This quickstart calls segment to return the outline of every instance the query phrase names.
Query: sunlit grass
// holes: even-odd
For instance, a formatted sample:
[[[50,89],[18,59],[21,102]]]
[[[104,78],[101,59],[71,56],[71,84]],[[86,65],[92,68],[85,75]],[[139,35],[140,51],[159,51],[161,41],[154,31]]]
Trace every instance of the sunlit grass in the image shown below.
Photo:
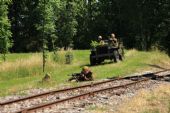
[[[51,81],[53,81],[48,84],[42,85],[44,84],[39,84],[39,81],[41,81],[44,74],[42,71],[42,53],[12,54],[7,55],[7,62],[1,62],[0,65],[0,90],[1,90],[0,94],[1,96],[4,92],[9,93],[20,90],[30,88],[51,86],[55,86],[59,84],[64,83],[65,84],[69,77],[68,75],[73,73],[80,72],[82,67],[86,65],[89,65],[89,57],[90,51],[88,50],[74,50],[73,53],[73,62],[69,65],[70,64],[65,64],[65,56],[66,52],[64,51],[59,51],[58,54],[58,61],[56,62],[53,61],[53,54],[52,52],[48,53],[48,57],[45,70],[45,73],[49,73],[51,76]],[[126,52],[124,61],[123,62],[113,63],[107,63],[110,61],[107,61],[104,63],[100,65],[94,66],[90,66],[90,68],[93,72],[95,79],[101,79],[109,77],[118,76],[123,76],[143,70],[148,70],[152,68],[168,68],[170,64],[170,58],[166,55],[157,51],[155,52],[141,52],[134,50],[130,50]]]
[[[41,65],[41,59],[39,55],[38,54],[34,54],[34,55],[26,59],[19,59],[14,62],[11,61],[10,63],[9,61],[1,63],[0,72],[11,71],[11,70],[15,70],[25,67],[28,69],[35,66]]]

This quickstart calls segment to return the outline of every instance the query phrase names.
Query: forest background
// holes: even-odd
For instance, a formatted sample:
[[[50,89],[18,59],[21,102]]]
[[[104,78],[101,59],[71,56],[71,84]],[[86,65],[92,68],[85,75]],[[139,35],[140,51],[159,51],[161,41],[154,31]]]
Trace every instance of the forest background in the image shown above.
[[[0,0],[0,53],[15,52],[37,52],[41,51],[45,48],[50,51],[55,50],[57,47],[67,49],[68,47],[72,47],[75,49],[89,49],[92,40],[97,40],[98,35],[102,35],[104,39],[108,39],[111,33],[115,33],[118,39],[123,42],[125,48],[128,49],[134,48],[140,50],[149,51],[154,49],[158,49],[164,51],[170,55],[170,0]]]

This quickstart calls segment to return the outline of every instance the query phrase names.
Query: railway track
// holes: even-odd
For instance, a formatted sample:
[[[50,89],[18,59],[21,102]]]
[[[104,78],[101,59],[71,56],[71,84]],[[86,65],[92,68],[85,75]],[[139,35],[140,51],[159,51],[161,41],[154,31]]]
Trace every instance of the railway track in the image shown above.
[[[159,73],[164,73],[168,71],[170,71],[170,69],[166,70],[160,71],[157,72],[144,74],[137,76],[125,77],[121,78],[117,78],[100,82],[93,83],[81,86],[69,88],[59,90],[55,90],[39,94],[22,98],[14,100],[4,102],[0,103],[1,108],[2,107],[11,104],[20,102],[38,98],[50,95],[53,95],[59,93],[63,93],[71,92],[74,90],[82,89],[80,90],[87,88],[94,89],[96,90],[91,90],[89,91],[85,90],[85,93],[82,93],[74,95],[70,97],[68,97],[61,99],[56,99],[56,100],[52,102],[48,102],[41,104],[35,105],[31,107],[25,109],[25,108],[15,112],[18,113],[24,113],[36,111],[36,110],[50,107],[50,106],[65,102],[73,100],[87,97],[93,95],[97,93],[104,92],[110,90],[115,90],[121,88],[126,88],[140,83],[149,81],[151,79],[164,78],[164,75],[159,76]],[[114,81],[119,81],[121,80],[129,80],[132,82],[121,85],[115,86],[109,85],[109,86],[96,89],[94,87],[100,86],[100,85],[112,83]],[[135,80],[133,82],[130,80]],[[166,76],[170,76],[168,75],[166,75]]]

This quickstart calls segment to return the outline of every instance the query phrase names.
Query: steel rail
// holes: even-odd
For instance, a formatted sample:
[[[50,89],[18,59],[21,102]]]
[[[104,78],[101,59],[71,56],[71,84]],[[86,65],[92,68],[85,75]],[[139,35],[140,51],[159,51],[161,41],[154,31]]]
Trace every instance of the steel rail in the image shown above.
[[[112,87],[105,88],[93,91],[92,91],[82,94],[70,97],[63,99],[62,99],[55,101],[47,103],[46,103],[39,105],[28,108],[15,112],[16,113],[25,113],[32,112],[39,109],[48,108],[54,105],[68,101],[76,99],[83,98],[88,96],[93,95],[97,93],[98,93],[110,90],[114,90],[122,88],[126,88],[133,85],[143,82],[145,82],[151,80],[147,78],[146,80],[146,78],[141,80],[140,80],[126,84]]]
[[[156,72],[152,73],[154,74],[157,74],[163,72],[170,71],[170,69],[166,69]]]
[[[47,92],[34,95],[22,98],[16,99],[17,100],[12,100],[1,103],[0,104],[1,106],[14,103],[16,102],[25,101],[23,100],[33,99],[44,96],[49,95],[55,94],[58,93],[66,92],[72,90],[74,90],[82,88],[91,87],[102,84],[110,82],[121,79],[124,79],[122,78],[116,78],[116,79],[104,81],[95,83],[93,83],[85,85],[75,87],[62,89],[60,90],[56,90]]]
[[[139,76],[134,76],[120,77],[109,80],[104,81],[100,82],[93,83],[93,82],[89,84],[75,87],[62,89],[58,90],[55,90],[42,93],[38,94],[25,97],[13,100],[11,100],[3,102],[0,103],[0,106],[2,106],[18,102],[23,101],[30,99],[33,99],[42,97],[48,95],[50,95],[58,93],[66,92],[72,90],[80,89],[81,88],[92,87],[98,85],[100,85],[106,83],[112,82],[116,80],[119,80],[132,78],[137,77],[141,77],[145,75],[149,75],[148,74],[144,74]],[[151,74],[157,74],[163,72],[170,71],[170,69],[164,69],[166,70],[156,71],[158,72],[148,73]]]
[[[150,78],[154,77],[151,75],[154,75],[158,74],[163,72],[170,71],[170,69],[167,69],[159,71],[156,72],[152,72],[148,73],[135,76],[129,76],[123,77],[126,79],[137,78],[142,77],[146,77]],[[154,76],[155,77],[157,76]]]

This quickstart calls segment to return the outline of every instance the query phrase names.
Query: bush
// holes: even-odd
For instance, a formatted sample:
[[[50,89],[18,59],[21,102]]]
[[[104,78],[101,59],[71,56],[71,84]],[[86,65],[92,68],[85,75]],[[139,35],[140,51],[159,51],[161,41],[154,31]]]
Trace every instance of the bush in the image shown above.
[[[100,44],[96,41],[91,41],[91,44],[90,44],[92,48],[94,48],[98,46]]]
[[[52,58],[53,58],[53,61],[58,62],[59,60],[59,58],[58,51],[54,51]]]

